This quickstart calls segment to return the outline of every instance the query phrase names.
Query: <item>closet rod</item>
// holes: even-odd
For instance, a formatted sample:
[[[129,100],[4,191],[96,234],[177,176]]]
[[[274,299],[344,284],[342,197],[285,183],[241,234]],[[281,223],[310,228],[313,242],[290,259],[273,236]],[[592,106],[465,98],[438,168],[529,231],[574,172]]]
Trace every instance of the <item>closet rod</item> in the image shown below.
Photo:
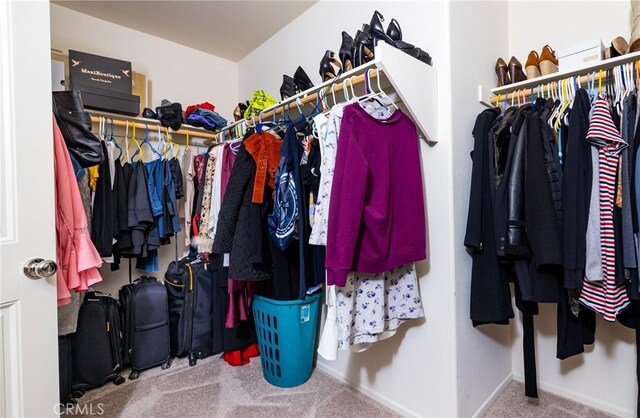
[[[100,117],[106,118],[110,125],[112,119],[115,126],[126,127],[129,121],[129,127],[132,128],[134,121],[137,128],[143,128],[148,125],[150,129],[157,129],[157,125],[161,125],[159,121],[147,119],[141,120],[137,118],[125,119],[121,116],[117,116],[106,113],[95,113],[91,112],[91,119],[93,123],[99,123]],[[193,127],[189,128],[182,128],[176,131],[170,130],[170,135],[185,135],[189,134],[189,136],[211,140],[217,138],[217,134],[212,132],[207,132],[200,128]]]
[[[314,102],[318,99],[319,92],[326,90],[325,98],[331,100],[333,94],[339,93],[346,87],[355,87],[365,82],[367,69],[363,74],[349,77],[341,77],[337,80],[335,79],[312,88],[316,92],[309,94],[304,92],[278,103],[262,113],[251,117],[242,119],[234,123],[227,126],[214,134],[216,141],[208,139],[204,141],[205,145],[210,145],[215,142],[219,142],[219,136],[224,134],[238,125],[243,123],[247,123],[252,127],[261,120],[267,121],[275,115],[279,114],[286,110],[296,109],[298,105],[305,105]],[[375,71],[371,71],[369,75],[370,80],[374,79],[382,74],[383,70],[375,69]]]
[[[523,88],[507,93],[494,96],[490,100],[492,105],[496,106],[500,103],[506,102],[510,105],[512,98],[515,104],[516,103],[524,98],[530,98],[532,95],[535,96],[547,94],[555,88],[549,86],[570,78],[569,76],[568,78],[545,83],[537,87],[531,88]],[[590,71],[588,75],[577,77],[579,84],[584,87],[591,77],[592,71]],[[603,85],[615,79],[613,76],[607,76],[603,75],[608,71],[603,70],[602,81]],[[596,89],[598,84],[598,76],[596,75],[595,79]]]

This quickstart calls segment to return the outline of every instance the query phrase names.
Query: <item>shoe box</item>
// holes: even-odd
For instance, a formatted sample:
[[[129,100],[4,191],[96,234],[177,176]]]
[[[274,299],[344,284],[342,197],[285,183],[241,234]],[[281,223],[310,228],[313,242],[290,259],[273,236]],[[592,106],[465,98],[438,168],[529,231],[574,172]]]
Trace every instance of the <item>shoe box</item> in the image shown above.
[[[81,91],[85,108],[122,114],[136,116],[140,113],[140,96],[132,95],[133,75],[130,62],[77,51],[69,50],[69,79],[70,89]]]

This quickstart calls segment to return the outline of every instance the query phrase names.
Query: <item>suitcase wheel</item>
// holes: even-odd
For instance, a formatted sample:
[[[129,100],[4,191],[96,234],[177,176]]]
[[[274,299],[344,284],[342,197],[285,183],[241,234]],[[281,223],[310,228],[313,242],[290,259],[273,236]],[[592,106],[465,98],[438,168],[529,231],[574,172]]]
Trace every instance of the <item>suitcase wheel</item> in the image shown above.
[[[134,380],[138,378],[139,376],[139,372],[137,371],[132,371],[129,376],[129,380]]]
[[[194,357],[190,357],[189,360],[189,366],[195,366],[197,363],[197,359]]]
[[[165,370],[171,367],[172,361],[173,360],[169,359],[161,365],[161,369],[164,370]]]
[[[84,395],[86,391],[81,389],[80,389],[73,391],[72,396],[74,398],[80,398]]]
[[[115,386],[116,385],[120,385],[125,382],[125,378],[119,375],[118,375],[114,381]]]

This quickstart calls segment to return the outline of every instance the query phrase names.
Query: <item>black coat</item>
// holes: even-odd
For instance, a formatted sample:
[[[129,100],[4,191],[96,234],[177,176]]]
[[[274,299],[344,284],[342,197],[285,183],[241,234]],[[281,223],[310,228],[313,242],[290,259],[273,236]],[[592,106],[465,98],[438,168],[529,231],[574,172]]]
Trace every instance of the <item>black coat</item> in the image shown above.
[[[256,171],[256,163],[243,145],[239,151],[233,167],[221,206],[213,248],[213,252],[217,254],[230,253],[229,268],[229,277],[233,279],[250,281],[267,280],[272,278],[272,266],[265,221],[269,208],[267,207],[270,200],[265,198],[263,204],[252,203],[253,183]],[[268,190],[263,196],[271,196]]]
[[[494,208],[493,191],[495,183],[495,177],[493,173],[493,158],[490,145],[489,133],[500,112],[496,109],[490,109],[482,112],[477,118],[473,132],[474,140],[474,148],[472,154],[473,161],[469,209],[464,245],[470,250],[473,258],[471,286],[470,316],[474,326],[486,323],[494,323],[505,324],[514,316],[511,300],[508,275],[497,254],[495,231],[493,219],[494,215]]]
[[[571,289],[580,289],[583,283],[586,258],[586,234],[589,210],[592,181],[592,168],[591,145],[585,140],[589,124],[590,100],[585,90],[579,89],[576,94],[572,109],[569,115],[569,125],[571,126],[566,143],[566,155],[564,159],[562,190],[563,190],[562,198],[563,216],[572,222],[564,222],[562,226],[564,277],[564,287]]]

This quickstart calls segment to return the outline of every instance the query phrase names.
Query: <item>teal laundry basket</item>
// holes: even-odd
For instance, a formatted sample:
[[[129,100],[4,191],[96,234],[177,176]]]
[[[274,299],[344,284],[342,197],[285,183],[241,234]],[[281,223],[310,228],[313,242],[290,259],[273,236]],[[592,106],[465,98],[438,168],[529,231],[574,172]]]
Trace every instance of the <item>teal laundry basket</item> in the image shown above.
[[[300,385],[307,381],[312,373],[312,365],[314,357],[320,302],[320,295],[306,296],[305,300],[279,301],[257,296],[253,299],[253,308],[254,318],[260,351],[260,355],[264,378],[271,384],[280,387],[292,387]]]

